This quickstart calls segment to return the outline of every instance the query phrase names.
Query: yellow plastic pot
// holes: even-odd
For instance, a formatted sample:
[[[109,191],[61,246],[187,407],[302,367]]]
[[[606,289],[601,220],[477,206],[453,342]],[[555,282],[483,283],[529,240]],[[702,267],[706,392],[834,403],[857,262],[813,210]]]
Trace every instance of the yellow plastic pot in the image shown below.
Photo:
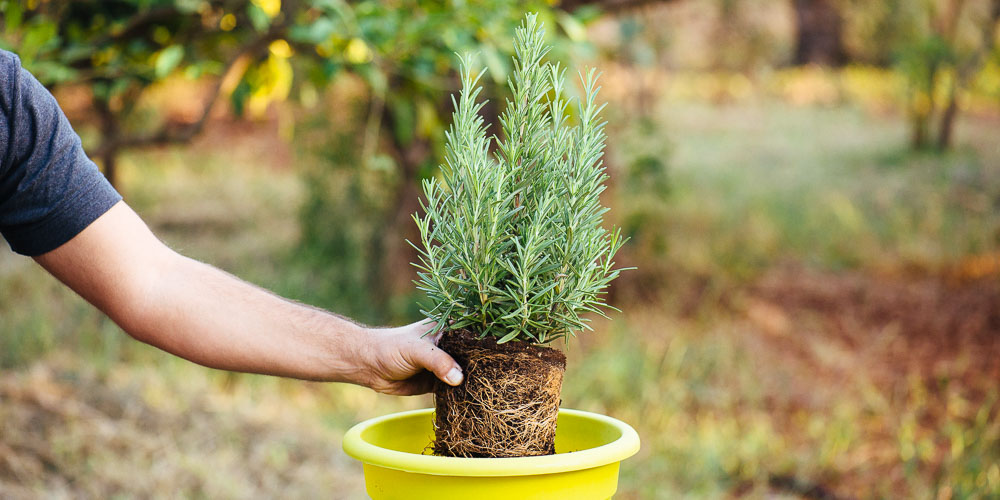
[[[464,458],[433,456],[425,450],[433,440],[433,409],[422,409],[383,416],[360,423],[348,431],[343,442],[345,453],[363,462],[367,492],[374,500],[465,499],[488,500],[558,500],[610,499],[617,490],[619,463],[639,451],[639,437],[632,427],[614,418],[578,410],[560,409],[555,445],[557,454],[548,456],[515,458]]]

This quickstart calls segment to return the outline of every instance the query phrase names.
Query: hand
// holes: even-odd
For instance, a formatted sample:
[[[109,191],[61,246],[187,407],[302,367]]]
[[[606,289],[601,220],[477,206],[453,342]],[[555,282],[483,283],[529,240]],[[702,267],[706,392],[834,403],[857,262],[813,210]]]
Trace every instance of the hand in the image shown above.
[[[442,332],[432,336],[423,336],[436,325],[427,319],[413,324],[395,328],[367,329],[368,336],[364,362],[366,375],[361,384],[380,392],[395,395],[413,395],[426,393],[433,390],[435,377],[455,387],[463,381],[462,369],[447,353],[436,347]]]

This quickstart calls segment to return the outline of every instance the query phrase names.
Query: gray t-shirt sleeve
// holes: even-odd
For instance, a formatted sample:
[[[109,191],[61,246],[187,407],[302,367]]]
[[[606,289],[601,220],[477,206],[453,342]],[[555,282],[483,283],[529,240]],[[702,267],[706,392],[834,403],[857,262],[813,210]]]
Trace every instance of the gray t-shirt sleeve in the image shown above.
[[[30,256],[36,256],[57,248],[78,234],[122,199],[85,153],[80,140],[53,97],[32,75],[22,68],[16,54],[0,50],[0,232],[15,252]]]

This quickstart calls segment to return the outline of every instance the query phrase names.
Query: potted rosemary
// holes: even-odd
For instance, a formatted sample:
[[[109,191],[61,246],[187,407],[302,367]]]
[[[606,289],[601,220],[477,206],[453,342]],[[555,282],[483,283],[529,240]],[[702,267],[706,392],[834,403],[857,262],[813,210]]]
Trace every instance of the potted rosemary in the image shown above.
[[[572,101],[564,96],[564,69],[545,61],[544,32],[531,14],[515,34],[513,71],[508,83],[512,94],[501,117],[502,137],[496,140],[496,152],[480,112],[478,79],[467,56],[461,62],[462,89],[455,103],[453,122],[446,136],[446,155],[441,177],[425,180],[423,214],[413,216],[420,231],[418,287],[428,295],[423,314],[437,322],[436,330],[444,330],[439,346],[462,366],[466,381],[456,388],[440,384],[436,391],[436,437],[433,450],[440,455],[467,457],[506,457],[554,454],[554,441],[565,357],[561,352],[545,345],[589,328],[586,313],[605,314],[604,290],[619,273],[612,259],[623,242],[618,231],[608,231],[601,225],[607,209],[599,201],[607,177],[602,160],[605,136],[599,114],[595,71],[581,76],[585,96],[578,104],[578,123],[571,124],[567,113]]]
[[[545,61],[544,31],[531,13],[514,35],[514,67],[509,82],[512,94],[501,117],[502,138],[491,138],[481,115],[479,78],[468,55],[461,60],[461,88],[446,139],[447,150],[441,176],[424,181],[425,201],[415,219],[420,232],[417,286],[427,295],[421,312],[438,323],[430,334],[442,333],[439,345],[463,367],[465,381],[456,388],[439,384],[435,391],[435,408],[385,416],[358,424],[345,435],[344,451],[363,462],[368,492],[373,498],[432,498],[607,499],[616,491],[619,462],[639,450],[639,438],[630,426],[607,416],[558,408],[566,356],[547,345],[589,328],[587,313],[604,315],[606,286],[620,274],[612,259],[623,243],[619,232],[604,229],[600,197],[607,177],[602,162],[605,134],[600,120],[595,71],[581,75],[584,93],[571,123],[571,100],[564,95],[564,69]]]

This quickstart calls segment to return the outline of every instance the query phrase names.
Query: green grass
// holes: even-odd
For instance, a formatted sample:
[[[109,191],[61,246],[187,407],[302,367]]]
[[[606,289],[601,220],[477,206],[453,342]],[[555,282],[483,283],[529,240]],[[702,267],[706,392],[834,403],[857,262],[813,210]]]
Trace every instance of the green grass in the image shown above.
[[[808,487],[821,486],[840,495],[859,498],[934,498],[946,487],[958,498],[991,498],[1000,492],[995,463],[1000,459],[1000,394],[994,387],[984,399],[970,398],[963,383],[938,385],[920,380],[922,373],[910,372],[912,380],[881,387],[868,378],[874,368],[857,359],[851,361],[854,374],[840,379],[822,375],[823,368],[787,358],[788,353],[760,344],[759,334],[746,325],[713,321],[708,325],[646,311],[602,330],[602,337],[589,339],[582,350],[570,348],[570,369],[566,377],[563,405],[606,413],[633,423],[643,441],[641,454],[624,465],[621,478],[623,498],[720,498],[738,493],[752,497],[784,494],[796,498],[791,492],[771,484],[779,478],[792,478]]]
[[[1000,155],[995,140],[996,124],[989,120],[970,120],[959,128],[960,146],[950,153],[913,153],[905,149],[905,126],[899,119],[871,116],[855,108],[794,107],[777,101],[718,107],[698,103],[666,102],[652,114],[653,129],[670,138],[669,155],[663,165],[669,192],[622,183],[618,191],[618,217],[642,222],[630,232],[637,238],[642,258],[676,272],[747,279],[780,262],[790,260],[829,269],[907,269],[939,270],[966,256],[994,251],[1000,243]],[[611,156],[625,169],[635,160],[634,146]],[[647,248],[656,239],[664,241],[665,250],[658,255]],[[622,132],[639,136],[636,126]]]
[[[870,116],[856,109],[795,107],[774,102],[716,107],[689,102],[663,104],[642,132],[628,129],[631,157],[620,149],[611,156],[621,170],[634,158],[645,155],[640,183],[617,178],[612,215],[636,221],[632,263],[675,288],[662,302],[618,304],[625,312],[568,344],[569,367],[563,405],[606,413],[633,423],[643,440],[643,451],[623,464],[619,498],[796,498],[781,477],[862,498],[996,498],[1000,493],[1000,405],[994,382],[968,370],[968,358],[991,354],[974,345],[941,359],[932,372],[903,364],[884,375],[884,359],[840,342],[828,325],[847,324],[884,352],[905,357],[910,339],[890,322],[877,328],[836,311],[787,316],[792,333],[771,333],[746,312],[754,298],[744,286],[786,262],[803,263],[833,277],[848,272],[870,277],[897,270],[933,275],[970,255],[997,251],[1000,155],[990,121],[966,120],[959,129],[966,142],[947,155],[912,154],[900,148],[906,133],[898,120]],[[307,496],[335,491],[348,498],[360,498],[360,467],[339,452],[341,432],[360,419],[430,404],[429,398],[391,398],[356,387],[314,384],[210,371],[134,342],[27,259],[0,251],[0,487],[55,494],[76,489],[97,496],[139,497],[167,493],[196,497]],[[293,169],[276,169],[224,142],[127,155],[123,188],[130,202],[171,246],[248,279],[310,302],[308,270],[287,259],[298,238],[297,216],[304,189]],[[698,315],[683,314],[678,303],[685,274],[708,277],[727,306],[703,297]],[[41,468],[13,469],[1,446],[41,446],[39,454],[15,447],[22,466],[45,454]],[[41,403],[50,392],[65,403],[49,407]]]

